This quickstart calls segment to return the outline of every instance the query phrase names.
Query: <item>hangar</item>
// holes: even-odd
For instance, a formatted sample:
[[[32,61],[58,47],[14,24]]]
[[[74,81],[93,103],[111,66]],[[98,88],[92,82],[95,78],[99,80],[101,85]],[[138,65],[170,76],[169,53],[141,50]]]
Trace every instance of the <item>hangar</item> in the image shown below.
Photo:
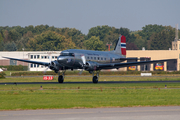
[[[167,62],[153,64],[141,65],[135,67],[136,70],[141,71],[152,71],[156,70],[173,71],[179,71],[180,69],[180,40],[176,40],[172,42],[172,48],[169,48],[169,50],[144,50],[146,49],[140,50],[127,50],[127,56],[125,57],[130,57],[139,58],[140,61],[154,60],[165,59],[172,59],[171,61],[167,61]],[[155,68],[159,65],[160,66],[161,64],[162,69],[159,69]],[[130,68],[125,68],[125,70],[130,70]],[[128,62],[130,62],[129,60]]]

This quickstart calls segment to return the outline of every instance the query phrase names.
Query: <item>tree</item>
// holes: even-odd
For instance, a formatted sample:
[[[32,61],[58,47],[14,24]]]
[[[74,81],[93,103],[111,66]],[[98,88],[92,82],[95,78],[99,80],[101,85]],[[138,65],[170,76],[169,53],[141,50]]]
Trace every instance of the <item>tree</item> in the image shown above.
[[[142,31],[139,32],[139,35],[143,37],[144,39],[149,40],[150,40],[151,35],[154,33],[158,33],[162,31],[164,28],[165,30],[165,27],[161,25],[153,24],[155,25],[150,24],[148,25],[147,25],[144,27],[142,27]]]
[[[113,28],[106,25],[103,26],[100,26],[94,27],[90,29],[87,35],[87,39],[91,38],[93,36],[100,37],[98,38],[102,41],[104,41],[104,39],[107,33],[108,35],[109,31],[113,30],[111,29]]]
[[[10,41],[15,41],[22,37],[23,36],[14,29],[12,29],[11,31],[10,29],[8,36],[9,34],[8,38],[9,36]]]
[[[4,42],[2,41],[0,41],[0,51],[3,51],[4,49]]]
[[[4,49],[4,40],[0,32],[0,51],[3,51]]]
[[[4,50],[7,51],[16,51],[17,49],[16,44],[13,42],[9,42],[4,45]]]
[[[170,26],[166,26],[165,29],[158,33],[154,33],[150,38],[150,49],[153,50],[169,50],[167,49],[171,48],[172,44],[173,39],[174,41],[175,29]]]
[[[142,36],[138,35],[140,34],[135,34],[136,40],[135,38],[135,42],[134,42],[138,49],[141,50],[143,46],[144,47],[147,49],[147,45],[146,41],[148,40],[143,39]]]
[[[129,42],[134,43],[134,42],[136,38],[134,35],[135,34],[131,34],[129,29],[128,28],[124,28],[120,27],[122,28],[116,30],[116,33],[123,35],[126,37],[126,42]]]
[[[115,33],[112,31],[110,31],[109,34],[106,35],[104,41],[103,45],[104,43],[105,45],[108,44],[112,44],[111,49],[112,50],[113,50],[118,40],[119,36],[119,34]],[[107,48],[109,46],[106,46],[106,50]]]
[[[36,25],[34,29],[36,33],[36,34],[40,34],[45,31],[47,31],[47,28],[50,26],[45,25],[47,26],[41,25],[37,25],[37,27]]]
[[[9,37],[9,34],[7,30],[3,30],[2,33],[4,34],[2,34],[4,39],[4,43],[9,42],[10,41],[8,35]]]
[[[53,51],[62,50],[75,48],[75,44],[73,43],[71,39],[67,39],[66,37],[55,32],[50,31],[46,31],[39,35],[37,35],[33,38],[29,38],[31,39],[28,41],[27,47],[29,50],[44,51]]]
[[[5,40],[3,38],[0,32],[0,42]]]
[[[129,42],[125,43],[127,44],[126,49],[127,50],[138,50],[138,47],[133,43]]]
[[[99,37],[93,36],[91,38],[85,41],[85,45],[88,50],[96,50],[100,51],[104,50],[104,45],[102,41],[100,41]]]
[[[65,36],[67,38],[71,38],[74,43],[75,43],[76,47],[76,48],[80,48],[80,49],[84,48],[84,44],[83,44],[85,40],[85,35],[82,34],[82,32],[74,28],[60,28],[62,29],[57,29],[56,32],[60,34]]]
[[[35,33],[35,30],[33,25],[28,25],[30,26],[26,26],[24,29],[25,33],[27,33],[28,31],[32,31],[30,32]]]
[[[22,36],[24,37],[22,37],[15,42],[17,47],[17,49],[18,51],[22,51],[22,48],[27,48],[27,44],[30,38],[33,38],[33,33],[30,31],[29,31]]]

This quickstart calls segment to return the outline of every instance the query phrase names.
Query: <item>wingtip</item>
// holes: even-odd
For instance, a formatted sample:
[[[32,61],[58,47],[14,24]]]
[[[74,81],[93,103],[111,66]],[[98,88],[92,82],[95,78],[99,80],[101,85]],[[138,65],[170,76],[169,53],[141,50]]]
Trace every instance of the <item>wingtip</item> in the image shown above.
[[[0,57],[5,58],[6,58],[8,57],[2,56]]]

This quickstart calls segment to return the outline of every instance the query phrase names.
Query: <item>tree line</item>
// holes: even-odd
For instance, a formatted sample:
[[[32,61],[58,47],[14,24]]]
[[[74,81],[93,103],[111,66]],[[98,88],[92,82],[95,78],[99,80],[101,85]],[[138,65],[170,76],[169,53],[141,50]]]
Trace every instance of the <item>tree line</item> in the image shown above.
[[[131,31],[127,28],[117,28],[108,26],[108,25],[92,27],[89,31],[87,35],[83,34],[81,31],[74,28],[57,28],[53,26],[44,25],[40,25],[36,26],[30,25],[25,27],[17,26],[10,27],[8,26],[0,26],[0,51],[22,51],[23,49],[26,51],[61,51],[67,49],[81,49],[94,50],[98,50],[102,51],[107,50],[106,44],[112,44],[111,49],[112,51],[115,46],[119,36],[119,34],[126,36],[127,50],[141,50],[143,46],[148,50],[166,50],[170,48],[173,41],[175,37],[175,28],[171,27],[172,26],[152,25],[151,24],[143,27],[142,26],[142,30],[136,31]]]

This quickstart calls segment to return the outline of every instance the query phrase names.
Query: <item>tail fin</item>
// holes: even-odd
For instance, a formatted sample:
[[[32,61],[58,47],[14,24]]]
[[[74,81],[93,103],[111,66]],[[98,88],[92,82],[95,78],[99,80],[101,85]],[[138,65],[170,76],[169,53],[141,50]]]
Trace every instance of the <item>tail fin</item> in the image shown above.
[[[120,34],[119,39],[114,50],[115,53],[120,55],[124,55],[122,56],[126,57],[126,37],[122,35],[121,36]]]

